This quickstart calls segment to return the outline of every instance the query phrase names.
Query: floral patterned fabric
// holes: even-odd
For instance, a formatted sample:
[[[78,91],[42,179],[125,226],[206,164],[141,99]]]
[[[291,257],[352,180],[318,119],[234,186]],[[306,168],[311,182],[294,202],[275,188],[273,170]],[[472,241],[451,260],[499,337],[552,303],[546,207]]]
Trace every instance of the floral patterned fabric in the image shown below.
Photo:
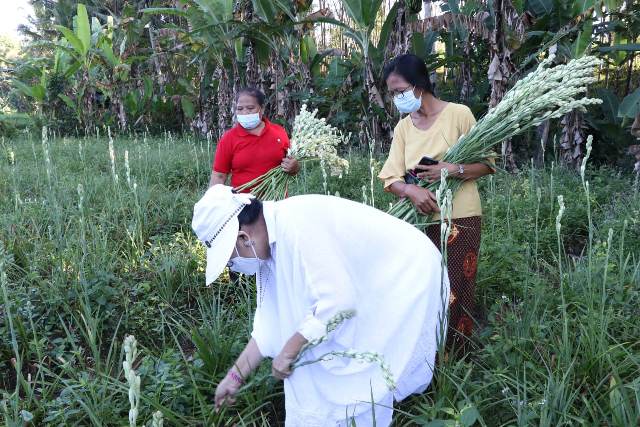
[[[448,269],[451,291],[449,302],[449,331],[447,341],[448,347],[455,343],[457,348],[465,342],[464,338],[472,334],[474,326],[473,318],[475,307],[475,290],[477,267],[481,237],[481,216],[452,219],[453,224],[448,241]],[[426,234],[440,250],[440,225],[432,225],[427,228]]]

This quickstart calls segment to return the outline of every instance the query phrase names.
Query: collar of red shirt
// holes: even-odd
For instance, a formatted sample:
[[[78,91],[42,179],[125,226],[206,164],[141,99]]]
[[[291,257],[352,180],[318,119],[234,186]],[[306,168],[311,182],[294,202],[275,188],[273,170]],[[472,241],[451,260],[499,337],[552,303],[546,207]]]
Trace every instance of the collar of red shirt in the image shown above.
[[[238,123],[235,126],[237,134],[240,136],[247,136],[251,135],[256,136],[245,129]],[[263,136],[271,126],[271,123],[264,115],[262,119],[265,125],[261,132],[258,136]]]

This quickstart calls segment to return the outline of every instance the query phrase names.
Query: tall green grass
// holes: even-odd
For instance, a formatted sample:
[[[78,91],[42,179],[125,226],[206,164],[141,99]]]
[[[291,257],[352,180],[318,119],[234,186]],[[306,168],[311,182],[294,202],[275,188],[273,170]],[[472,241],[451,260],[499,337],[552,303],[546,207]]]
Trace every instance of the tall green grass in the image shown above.
[[[135,369],[142,380],[138,425],[150,425],[153,412],[162,411],[166,425],[277,425],[284,420],[282,386],[269,377],[268,363],[246,385],[237,406],[215,414],[211,397],[216,386],[250,335],[255,286],[248,279],[232,287],[223,276],[212,288],[204,288],[204,253],[190,229],[192,207],[207,185],[214,147],[211,141],[171,136],[116,138],[110,143],[106,136],[81,139],[28,137],[2,141],[0,156],[0,417],[5,425],[128,425],[128,385],[122,369],[124,335],[135,334],[140,347]],[[463,360],[441,355],[434,383],[428,392],[400,404],[395,420],[398,425],[613,425],[637,425],[640,421],[640,230],[640,198],[633,188],[633,179],[608,169],[587,170],[588,192],[581,178],[558,167],[526,170],[515,176],[500,174],[482,181],[485,218],[478,281],[478,333],[470,344],[473,349]],[[337,194],[386,210],[392,198],[372,179],[382,160],[356,151],[349,153],[351,172],[342,178],[326,178],[317,167],[306,167],[292,192]],[[566,207],[557,233],[558,195],[563,196]]]

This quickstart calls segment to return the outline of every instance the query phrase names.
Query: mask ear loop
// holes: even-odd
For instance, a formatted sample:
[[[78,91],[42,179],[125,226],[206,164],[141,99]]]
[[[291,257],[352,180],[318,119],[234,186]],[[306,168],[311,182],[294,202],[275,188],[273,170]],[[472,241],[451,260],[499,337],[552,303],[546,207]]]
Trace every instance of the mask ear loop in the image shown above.
[[[257,255],[257,253],[255,249],[255,245],[253,241],[252,242],[251,247],[253,252],[256,259],[261,260]]]
[[[246,247],[251,247],[252,251],[254,254],[255,258],[260,260],[260,259],[257,255],[257,253],[255,249],[255,241],[254,241],[250,239],[242,244]]]
[[[252,250],[256,259],[260,259],[257,255],[257,253],[255,249],[255,241],[254,241],[250,239],[245,242],[243,242],[243,245],[246,247],[251,247]],[[236,245],[235,249],[238,256],[240,256]]]
[[[237,249],[237,243],[234,247],[235,255],[238,257],[240,257],[240,255]],[[234,264],[232,260],[229,260],[227,263],[227,268],[229,268]]]

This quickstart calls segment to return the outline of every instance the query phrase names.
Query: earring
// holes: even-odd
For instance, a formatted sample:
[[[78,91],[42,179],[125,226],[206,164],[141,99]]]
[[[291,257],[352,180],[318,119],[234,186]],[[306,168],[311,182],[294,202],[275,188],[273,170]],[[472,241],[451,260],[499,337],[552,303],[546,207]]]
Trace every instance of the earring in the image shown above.
[[[249,240],[247,241],[242,244],[246,247],[250,247],[254,245],[256,243],[252,240]]]

